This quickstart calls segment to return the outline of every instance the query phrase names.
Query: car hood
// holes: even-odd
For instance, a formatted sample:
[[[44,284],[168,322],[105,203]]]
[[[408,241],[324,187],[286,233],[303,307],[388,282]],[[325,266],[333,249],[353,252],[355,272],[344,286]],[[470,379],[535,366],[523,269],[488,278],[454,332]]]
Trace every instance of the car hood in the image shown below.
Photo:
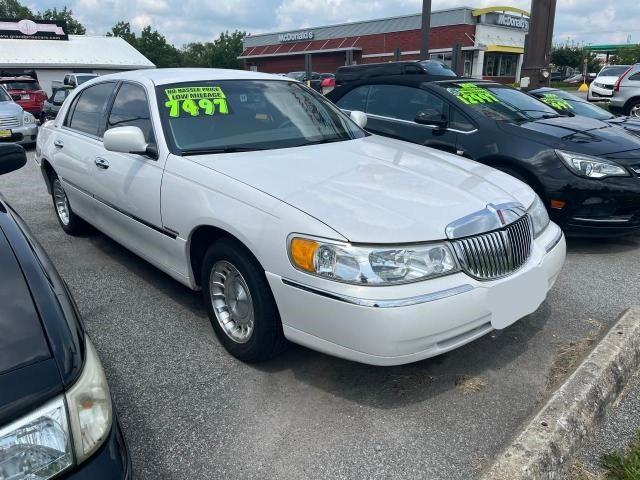
[[[23,110],[21,106],[14,102],[5,101],[0,103],[0,115],[7,116],[17,116],[21,115]]]
[[[350,241],[361,243],[406,243],[446,239],[445,229],[448,224],[465,216],[483,209],[490,203],[496,204],[517,201],[527,207],[533,202],[534,194],[526,185],[511,177],[481,164],[429,148],[372,135],[361,139],[334,143],[258,152],[192,156],[192,160],[260,190],[316,218],[332,228]]]
[[[576,116],[572,117],[562,117],[532,121],[517,125],[511,124],[503,124],[502,128],[507,132],[535,139],[551,147],[596,156],[607,156],[620,152],[640,149],[640,136],[626,130],[623,126],[586,117]]]
[[[618,76],[605,76],[601,77],[594,78],[594,82],[605,85],[614,85],[618,78]]]

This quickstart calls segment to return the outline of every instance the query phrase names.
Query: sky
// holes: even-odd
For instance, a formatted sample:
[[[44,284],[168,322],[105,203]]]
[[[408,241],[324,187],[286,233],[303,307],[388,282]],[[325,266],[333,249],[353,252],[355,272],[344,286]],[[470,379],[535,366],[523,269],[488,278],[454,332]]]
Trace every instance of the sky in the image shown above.
[[[167,37],[169,41],[178,46],[195,41],[212,41],[224,30],[242,30],[253,34],[276,31],[284,31],[351,21],[365,20],[421,12],[422,0],[28,0],[22,2],[34,10],[43,10],[49,8],[67,6],[73,10],[75,17],[85,25],[89,34],[105,34],[119,20],[129,21],[136,32],[149,25]],[[557,0],[557,11],[554,35],[554,43],[572,42],[601,44],[606,43],[640,43],[640,2],[636,0]],[[433,10],[462,6],[479,7],[495,5],[509,5],[529,10],[532,0],[432,0]]]

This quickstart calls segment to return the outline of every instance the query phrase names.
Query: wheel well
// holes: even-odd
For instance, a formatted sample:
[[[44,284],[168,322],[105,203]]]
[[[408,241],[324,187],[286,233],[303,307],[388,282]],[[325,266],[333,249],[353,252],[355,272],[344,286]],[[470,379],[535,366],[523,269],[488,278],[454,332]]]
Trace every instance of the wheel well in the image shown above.
[[[538,194],[545,203],[548,200],[542,185],[535,175],[525,168],[510,162],[508,163],[501,159],[493,159],[487,161],[483,160],[483,163],[499,170],[502,167],[517,173],[523,177],[528,185]]]
[[[52,176],[56,173],[49,161],[43,158],[42,160],[42,164],[41,168],[48,192],[51,193],[51,183]]]
[[[640,97],[636,96],[629,99],[625,104],[624,108],[624,112],[626,115],[627,110],[632,104],[637,102],[640,101]]]
[[[216,227],[207,225],[203,225],[196,228],[196,230],[191,234],[191,238],[189,246],[189,253],[190,263],[194,277],[194,281],[196,285],[200,286],[202,264],[207,250],[212,243],[223,238],[228,238],[233,240],[243,247],[247,252],[255,258],[245,244],[236,237],[223,229]]]

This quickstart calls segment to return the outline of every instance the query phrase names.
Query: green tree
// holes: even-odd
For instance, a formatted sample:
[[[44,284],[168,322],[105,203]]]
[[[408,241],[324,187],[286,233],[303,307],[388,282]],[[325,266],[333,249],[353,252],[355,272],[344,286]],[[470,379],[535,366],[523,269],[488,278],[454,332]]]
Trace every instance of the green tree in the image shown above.
[[[166,38],[156,30],[152,31],[150,26],[146,26],[142,31],[140,35],[136,40],[134,45],[139,51],[159,68],[176,67],[181,66],[181,56],[179,50],[167,42]]]
[[[8,18],[29,19],[34,19],[34,14],[28,7],[24,6],[17,0],[0,0],[0,17]]]
[[[245,32],[235,31],[231,33],[225,30],[217,39],[212,42],[198,42],[190,43],[184,46],[181,51],[183,66],[198,67],[222,68],[237,69],[242,68],[242,61],[238,60],[238,56],[242,53],[243,47],[242,41],[246,34]]]
[[[551,63],[559,67],[564,67],[579,68],[582,66],[584,57],[583,50],[581,47],[575,45],[565,44],[566,45],[554,46],[551,53]]]
[[[183,66],[190,67],[206,68],[211,66],[211,60],[213,56],[214,44],[211,42],[201,43],[203,42],[193,42],[195,43],[190,43],[184,46],[181,51],[182,61]]]
[[[36,14],[36,19],[54,21],[62,21],[66,22],[68,34],[81,35],[86,34],[86,28],[78,21],[74,18],[72,10],[64,6],[61,11],[55,7]]]
[[[640,45],[635,45],[633,46],[619,48],[612,59],[612,63],[619,65],[632,65],[636,63],[640,62]]]
[[[111,31],[106,34],[108,36],[113,36],[122,38],[130,44],[135,46],[136,40],[136,35],[131,30],[130,23],[128,22],[120,21],[113,26]]]

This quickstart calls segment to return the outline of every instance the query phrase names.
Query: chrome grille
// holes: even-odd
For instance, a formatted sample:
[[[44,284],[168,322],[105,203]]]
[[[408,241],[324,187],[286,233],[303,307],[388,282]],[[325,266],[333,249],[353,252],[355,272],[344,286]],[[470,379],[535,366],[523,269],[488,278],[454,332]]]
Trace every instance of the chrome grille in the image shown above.
[[[19,127],[20,125],[20,121],[19,117],[11,116],[1,116],[0,114],[0,129],[9,128]]]
[[[529,215],[525,215],[514,222],[499,230],[452,241],[455,252],[463,271],[469,275],[479,280],[491,280],[510,275],[524,265],[530,256],[533,237],[533,227]]]

